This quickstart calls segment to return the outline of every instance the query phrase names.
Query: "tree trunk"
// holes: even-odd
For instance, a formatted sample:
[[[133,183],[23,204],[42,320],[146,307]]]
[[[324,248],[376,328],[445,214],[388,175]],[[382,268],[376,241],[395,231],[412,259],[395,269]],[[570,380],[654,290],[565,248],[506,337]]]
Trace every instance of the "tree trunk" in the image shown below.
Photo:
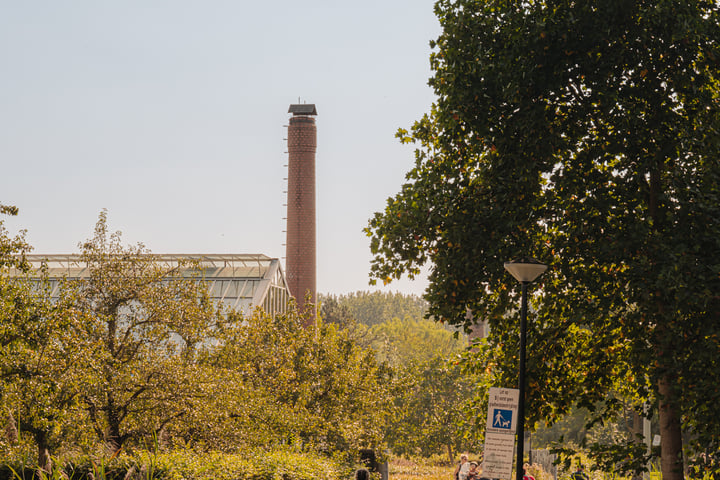
[[[643,441],[643,427],[644,417],[636,411],[632,411],[632,430],[633,438],[634,442],[639,443]],[[642,480],[643,476],[642,474],[633,473],[632,480]]]
[[[38,467],[45,472],[50,473],[52,470],[52,462],[50,454],[50,448],[47,435],[45,431],[36,431],[34,435],[37,444],[38,450]]]
[[[120,414],[118,408],[115,404],[114,397],[112,394],[108,394],[106,400],[106,404],[105,408],[106,412],[106,417],[108,426],[105,441],[114,454],[119,451],[122,445],[122,439],[120,431],[120,423],[121,425]]]
[[[111,416],[109,420],[108,434],[107,435],[106,442],[111,451],[115,453],[119,451],[122,445],[122,440],[120,432],[120,426],[118,421],[116,421],[115,417]]]
[[[673,392],[671,377],[666,372],[659,381],[658,387],[659,397],[659,418],[661,441],[661,469],[663,480],[683,480],[684,477],[683,466],[681,426],[679,416],[675,408],[675,396]]]
[[[677,409],[677,396],[674,391],[675,378],[672,372],[671,359],[673,349],[672,334],[662,326],[669,320],[663,316],[664,306],[661,300],[662,296],[658,291],[658,342],[657,347],[661,350],[658,366],[661,373],[658,383],[659,405],[659,418],[661,442],[661,469],[663,480],[684,480],[681,425],[679,413]],[[663,158],[658,156],[657,164],[650,170],[648,211],[654,222],[654,227],[658,233],[663,233],[659,230],[663,220],[660,210],[660,202],[662,191],[662,178]]]

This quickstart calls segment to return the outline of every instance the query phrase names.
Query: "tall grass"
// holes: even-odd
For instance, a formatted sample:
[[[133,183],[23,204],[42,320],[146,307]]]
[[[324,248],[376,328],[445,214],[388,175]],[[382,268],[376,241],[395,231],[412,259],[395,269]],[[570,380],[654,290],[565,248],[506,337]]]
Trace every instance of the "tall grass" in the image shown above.
[[[352,477],[353,467],[336,460],[313,454],[287,450],[257,451],[240,454],[226,454],[217,452],[201,453],[189,451],[158,452],[154,450],[145,450],[132,455],[119,452],[110,456],[92,458],[87,455],[53,459],[54,467],[50,473],[24,462],[0,462],[0,480],[151,480],[155,479],[172,480],[344,480]]]
[[[393,458],[389,463],[389,473],[392,480],[453,480],[454,465],[447,465],[446,461],[438,459],[417,459]]]

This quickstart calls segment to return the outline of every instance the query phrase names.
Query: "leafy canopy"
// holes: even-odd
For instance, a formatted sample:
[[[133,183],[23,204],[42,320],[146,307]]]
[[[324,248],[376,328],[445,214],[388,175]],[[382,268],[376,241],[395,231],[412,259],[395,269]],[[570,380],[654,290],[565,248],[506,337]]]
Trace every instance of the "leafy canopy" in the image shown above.
[[[414,275],[425,262],[433,264],[428,290],[429,314],[449,323],[469,327],[476,318],[488,319],[491,328],[489,364],[499,367],[498,380],[512,386],[516,368],[518,288],[502,268],[503,262],[529,254],[551,265],[534,289],[535,313],[530,320],[529,420],[555,420],[575,403],[592,408],[610,392],[656,403],[661,419],[663,475],[673,479],[681,469],[681,428],[692,429],[687,452],[717,452],[720,424],[707,414],[720,398],[705,372],[713,370],[720,352],[717,291],[720,286],[720,82],[720,16],[715,1],[575,1],[439,0],[434,8],[443,28],[430,59],[434,74],[430,82],[438,97],[431,111],[408,131],[399,130],[400,140],[417,144],[416,162],[400,192],[369,221],[374,279],[386,282],[405,274]]]

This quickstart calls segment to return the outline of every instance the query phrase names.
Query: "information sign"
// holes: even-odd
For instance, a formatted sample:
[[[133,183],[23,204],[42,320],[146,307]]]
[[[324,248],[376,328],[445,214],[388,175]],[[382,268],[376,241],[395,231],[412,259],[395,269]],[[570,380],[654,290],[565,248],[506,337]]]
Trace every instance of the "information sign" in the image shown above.
[[[491,387],[489,391],[488,412],[485,437],[484,458],[482,469],[482,476],[488,478],[509,480],[512,474],[515,446],[515,439],[519,393],[518,389],[507,389]]]

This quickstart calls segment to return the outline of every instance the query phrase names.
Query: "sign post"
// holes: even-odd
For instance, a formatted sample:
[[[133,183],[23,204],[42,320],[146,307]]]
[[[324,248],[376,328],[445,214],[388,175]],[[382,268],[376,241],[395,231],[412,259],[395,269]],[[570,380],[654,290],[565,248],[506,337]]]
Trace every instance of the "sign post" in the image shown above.
[[[482,469],[482,476],[488,478],[511,479],[515,447],[515,434],[517,426],[517,417],[519,394],[519,389],[507,389],[491,387],[489,391],[488,412],[486,426],[484,453],[484,459]]]

